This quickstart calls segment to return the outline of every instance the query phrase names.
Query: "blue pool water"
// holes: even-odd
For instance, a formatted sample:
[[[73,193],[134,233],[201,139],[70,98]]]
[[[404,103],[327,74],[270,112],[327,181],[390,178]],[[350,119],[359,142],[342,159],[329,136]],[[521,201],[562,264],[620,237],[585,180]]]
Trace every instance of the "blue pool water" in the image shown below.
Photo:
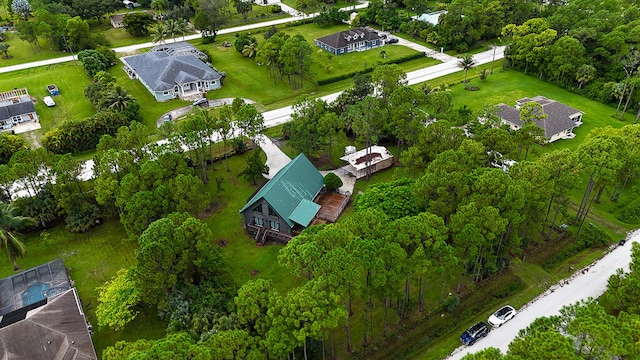
[[[36,283],[31,285],[23,292],[21,296],[22,298],[23,306],[27,306],[31,304],[44,299],[45,297],[50,296],[56,293],[50,294],[51,291],[57,289],[51,289],[51,285],[47,283]]]

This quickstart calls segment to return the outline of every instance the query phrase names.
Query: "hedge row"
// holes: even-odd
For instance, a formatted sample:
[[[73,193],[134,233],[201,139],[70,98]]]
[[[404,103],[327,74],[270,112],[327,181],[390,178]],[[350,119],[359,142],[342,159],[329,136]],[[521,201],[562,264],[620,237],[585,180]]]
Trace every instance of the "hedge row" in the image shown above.
[[[121,126],[128,126],[135,117],[125,111],[124,113],[110,110],[106,110],[96,113],[93,117],[86,119],[77,119],[66,121],[59,127],[47,133],[42,139],[42,145],[48,150],[56,154],[75,153],[95,148],[103,135],[107,134],[114,135]]]
[[[319,80],[317,82],[319,86],[330,84],[336,82],[347,79],[353,78],[355,75],[368,73],[373,71],[375,67],[366,67],[364,69],[335,76]],[[385,65],[388,64],[398,64],[406,62],[417,59],[424,58],[426,55],[422,52],[416,53],[393,59],[379,62],[379,64]]]

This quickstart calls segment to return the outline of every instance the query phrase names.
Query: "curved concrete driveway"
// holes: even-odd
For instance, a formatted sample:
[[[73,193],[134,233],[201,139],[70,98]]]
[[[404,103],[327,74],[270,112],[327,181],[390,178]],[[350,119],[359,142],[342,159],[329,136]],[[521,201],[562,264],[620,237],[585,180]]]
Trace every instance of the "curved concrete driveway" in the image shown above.
[[[193,105],[186,105],[188,106],[181,107],[170,111],[164,114],[157,119],[157,125],[158,129],[164,122],[163,119],[164,115],[170,114],[174,120],[189,113],[193,109]],[[209,100],[208,107],[217,107],[225,105],[231,105],[234,99],[235,98],[221,98],[219,99],[215,99]],[[244,102],[248,104],[255,104],[255,101],[249,99],[243,98]]]

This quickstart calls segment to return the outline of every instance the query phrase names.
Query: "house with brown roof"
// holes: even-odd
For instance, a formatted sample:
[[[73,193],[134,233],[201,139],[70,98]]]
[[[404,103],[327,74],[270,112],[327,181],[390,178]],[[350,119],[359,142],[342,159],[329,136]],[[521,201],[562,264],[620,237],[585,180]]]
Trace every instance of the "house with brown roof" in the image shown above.
[[[525,103],[534,102],[540,105],[543,113],[547,117],[535,120],[535,124],[544,130],[544,136],[548,142],[552,142],[562,139],[570,139],[576,137],[572,130],[576,127],[581,125],[583,112],[554,100],[541,96],[537,96],[532,98],[524,98],[516,101],[515,108],[502,103],[498,105],[498,109],[497,116],[500,117],[505,124],[509,125],[512,130],[517,130],[521,128],[524,123],[520,118],[520,109]]]
[[[136,13],[134,12],[126,12],[128,13],[123,13],[115,14],[110,16],[110,22],[113,28],[121,28],[124,26],[122,22],[124,18],[125,15],[131,13]],[[152,10],[145,10],[144,12],[148,13],[150,15],[155,19],[155,12]]]
[[[72,287],[62,260],[58,259],[53,261],[0,280],[0,359],[41,359],[64,360],[92,360],[97,358],[91,336],[92,328],[87,322],[76,290]]]
[[[379,47],[384,45],[384,40],[375,30],[366,28],[354,28],[329,35],[315,40],[315,45],[335,55],[341,54],[345,54],[349,52],[359,51],[363,51]]]

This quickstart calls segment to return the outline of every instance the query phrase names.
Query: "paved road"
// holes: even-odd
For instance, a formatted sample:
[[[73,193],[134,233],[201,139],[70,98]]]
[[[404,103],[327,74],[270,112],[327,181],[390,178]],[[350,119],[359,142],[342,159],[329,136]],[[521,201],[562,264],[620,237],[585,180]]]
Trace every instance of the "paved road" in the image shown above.
[[[614,274],[619,267],[628,272],[631,256],[631,242],[640,242],[640,230],[636,230],[627,237],[627,243],[620,247],[615,248],[603,258],[585,268],[578,271],[571,277],[562,281],[555,285],[521,309],[516,317],[501,327],[490,331],[489,335],[472,346],[460,346],[446,360],[459,360],[466,354],[476,352],[489,347],[495,347],[506,353],[509,343],[517,336],[518,332],[531,324],[536,318],[546,316],[559,315],[562,307],[590,297],[597,298],[605,292],[609,277]]]
[[[415,84],[460,71],[457,65],[457,59],[454,58],[448,62],[407,73],[407,78],[409,85]],[[291,106],[285,107],[269,111],[263,113],[264,121],[266,127],[272,127],[287,122],[291,119],[292,110]],[[493,49],[488,51],[474,55],[477,65],[488,63],[493,60]],[[87,161],[84,166],[84,170],[80,178],[87,180],[93,178],[93,161]],[[22,190],[17,185],[12,188],[13,195],[19,197],[26,196],[30,196],[26,191]],[[321,97],[325,102],[331,102],[335,100],[341,92],[331,94]],[[495,54],[495,59],[501,59],[504,55],[504,47],[497,47]],[[214,136],[213,141],[220,141],[219,136]],[[214,102],[218,100],[210,100]],[[187,106],[185,109],[191,108]]]

